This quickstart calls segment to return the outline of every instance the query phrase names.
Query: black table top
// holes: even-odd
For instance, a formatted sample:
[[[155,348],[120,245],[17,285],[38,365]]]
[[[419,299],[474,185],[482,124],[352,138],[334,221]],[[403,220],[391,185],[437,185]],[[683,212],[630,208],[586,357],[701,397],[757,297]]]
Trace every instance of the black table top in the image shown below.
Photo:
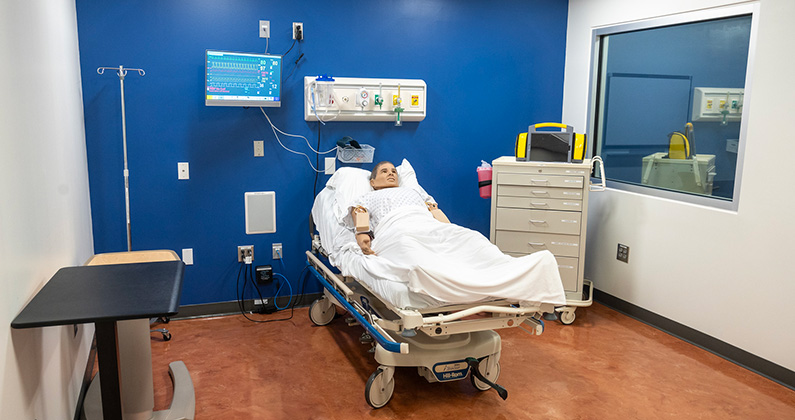
[[[183,261],[167,261],[126,264],[68,267],[60,269],[28,304],[10,325],[14,328],[27,328],[86,323],[100,321],[114,321],[176,315],[178,309],[184,271]]]

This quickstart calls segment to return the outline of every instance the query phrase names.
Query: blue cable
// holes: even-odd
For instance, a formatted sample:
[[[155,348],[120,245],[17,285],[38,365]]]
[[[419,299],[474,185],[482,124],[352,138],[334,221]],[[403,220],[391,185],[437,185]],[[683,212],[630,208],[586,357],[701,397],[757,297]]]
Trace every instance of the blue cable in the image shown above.
[[[273,273],[273,275],[278,276],[284,279],[284,281],[279,287],[275,295],[274,296],[274,305],[278,310],[282,310],[287,309],[292,301],[292,288],[289,281],[288,281],[286,277],[281,274],[277,273]],[[279,307],[276,303],[276,297],[278,297],[280,291],[285,283],[287,284],[290,290],[289,298],[288,304],[283,307]]]

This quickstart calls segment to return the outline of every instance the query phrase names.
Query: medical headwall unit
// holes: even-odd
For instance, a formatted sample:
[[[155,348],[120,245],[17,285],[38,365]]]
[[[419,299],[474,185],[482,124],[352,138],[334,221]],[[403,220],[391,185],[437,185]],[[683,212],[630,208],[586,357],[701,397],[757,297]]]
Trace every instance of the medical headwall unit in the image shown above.
[[[557,308],[562,323],[570,324],[574,321],[576,306],[590,306],[593,295],[593,289],[590,281],[584,279],[584,267],[588,198],[592,160],[587,158],[581,163],[525,161],[517,161],[514,156],[505,156],[492,161],[493,173],[490,240],[504,252],[513,256],[521,256],[544,250],[550,251],[556,258],[567,301],[567,307]]]
[[[353,78],[349,77],[307,76],[304,80],[304,121],[394,121],[398,126],[402,121],[415,122],[424,120],[426,115],[427,93],[427,85],[423,80],[411,79]]]
[[[699,122],[713,121],[725,123],[728,122],[737,122],[741,120],[744,95],[744,88],[718,88],[696,87],[694,90],[693,102],[692,121]]]
[[[211,50],[207,50],[205,58],[205,105],[210,106],[241,106],[264,107],[280,107],[281,103],[282,73],[282,56],[278,55],[255,53],[245,53]]]

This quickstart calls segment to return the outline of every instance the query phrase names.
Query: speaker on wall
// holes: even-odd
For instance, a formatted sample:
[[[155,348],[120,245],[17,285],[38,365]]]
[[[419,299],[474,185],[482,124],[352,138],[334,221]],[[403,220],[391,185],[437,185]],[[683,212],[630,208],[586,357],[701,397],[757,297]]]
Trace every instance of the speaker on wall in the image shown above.
[[[275,203],[275,192],[271,191],[265,192],[249,192],[245,193],[245,214],[246,234],[272,233],[276,232]]]

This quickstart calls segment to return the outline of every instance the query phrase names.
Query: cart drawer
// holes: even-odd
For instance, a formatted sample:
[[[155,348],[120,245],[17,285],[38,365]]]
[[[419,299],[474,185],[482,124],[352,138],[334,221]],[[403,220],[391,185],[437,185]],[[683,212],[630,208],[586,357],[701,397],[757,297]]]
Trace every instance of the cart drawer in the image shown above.
[[[536,187],[512,185],[497,185],[497,195],[500,197],[504,196],[523,197],[554,198],[555,199],[581,200],[583,194],[581,190],[565,188]]]
[[[565,257],[556,257],[561,278],[564,289],[565,292],[577,291],[578,287],[578,264],[579,260],[577,258]]]
[[[556,257],[579,257],[580,246],[579,242],[580,236],[540,233],[532,233],[498,230],[495,232],[496,238],[495,244],[504,252],[528,254],[544,250],[548,250],[553,253]]]
[[[552,210],[581,211],[582,207],[582,202],[579,200],[568,200],[541,198],[521,197],[500,196],[497,197],[497,206],[504,207],[527,208],[535,209]]]
[[[547,233],[558,233],[572,235],[580,235],[581,213],[576,212],[538,210],[503,208],[497,207],[496,212],[496,230],[506,230]]]
[[[535,186],[548,187],[571,188],[581,189],[583,186],[583,177],[579,176],[547,175],[539,174],[498,173],[498,184],[505,185],[512,185]]]

